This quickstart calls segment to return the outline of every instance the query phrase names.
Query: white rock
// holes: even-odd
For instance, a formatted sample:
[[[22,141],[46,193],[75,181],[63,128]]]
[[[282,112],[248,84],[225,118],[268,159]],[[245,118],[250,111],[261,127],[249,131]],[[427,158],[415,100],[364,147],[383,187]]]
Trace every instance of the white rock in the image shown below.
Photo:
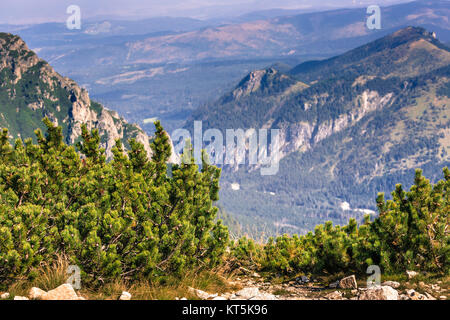
[[[245,288],[235,293],[236,296],[246,299],[250,299],[256,296],[258,296],[259,292],[259,289],[256,287],[247,287],[249,288]]]
[[[436,291],[440,291],[441,290],[440,286],[436,285],[437,284],[432,284],[431,286],[432,290]]]
[[[447,300],[447,297],[443,295],[444,296],[440,296],[439,299],[442,300]]]
[[[417,276],[418,274],[417,272],[413,271],[406,271],[406,273],[408,277],[408,279],[411,279]]]
[[[183,301],[188,299],[184,297],[179,300],[183,300]]]
[[[0,299],[7,299],[11,296],[10,295],[7,291],[6,293],[4,293],[0,295]]]
[[[15,295],[14,300],[30,300],[26,297],[20,296],[16,296]]]
[[[224,297],[222,296],[218,296],[216,297],[215,297],[211,300],[228,300]]]
[[[386,286],[378,286],[370,288],[364,291],[361,291],[359,296],[359,300],[398,300],[398,294],[397,290],[393,289],[392,287]]]
[[[120,297],[119,296],[119,300],[123,300],[126,301],[131,300],[132,295],[129,292],[123,291]]]
[[[274,295],[269,293],[261,292],[256,296],[248,300],[277,300],[277,297]]]
[[[196,295],[198,297],[203,300],[206,300],[210,298],[211,296],[210,294],[204,291],[190,287],[189,286],[188,290],[192,295]]]
[[[400,283],[399,282],[391,281],[386,281],[381,284],[384,286],[389,286],[395,289],[399,288],[400,287]]]
[[[71,285],[66,283],[60,286],[41,295],[40,299],[43,300],[79,300],[79,298],[75,291]]]
[[[41,299],[42,296],[46,293],[45,291],[41,289],[36,287],[32,287],[29,292],[28,295],[29,299],[36,300]]]

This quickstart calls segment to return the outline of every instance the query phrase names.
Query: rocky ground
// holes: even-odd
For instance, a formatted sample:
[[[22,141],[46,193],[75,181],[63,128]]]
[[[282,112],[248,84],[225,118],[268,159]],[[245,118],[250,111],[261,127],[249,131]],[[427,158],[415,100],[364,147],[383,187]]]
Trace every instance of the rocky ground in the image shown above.
[[[216,294],[211,294],[197,289],[191,288],[191,292],[195,294],[199,299],[206,300],[446,300],[449,295],[449,289],[442,286],[443,281],[438,280],[433,284],[413,280],[419,274],[412,272],[408,272],[408,281],[402,283],[395,281],[385,281],[379,285],[375,285],[368,287],[358,287],[358,282],[355,275],[348,276],[337,281],[324,285],[322,281],[304,276],[299,277],[294,280],[278,284],[274,284],[266,281],[260,276],[254,273],[250,276],[245,276],[241,278],[236,278],[234,285],[243,286],[241,290],[220,295]]]
[[[391,281],[385,281],[378,285],[368,287],[364,284],[365,279],[358,279],[353,275],[326,284],[323,279],[301,276],[291,280],[275,284],[256,273],[243,274],[228,281],[229,287],[240,288],[235,291],[218,294],[206,292],[189,286],[188,291],[190,297],[196,297],[200,300],[447,300],[450,295],[448,279],[444,278],[440,280],[434,279],[425,283],[419,274],[408,271],[406,276],[407,280],[403,282]],[[8,292],[0,293],[0,299],[29,300],[88,300],[81,294],[76,292],[70,284],[64,284],[47,292],[35,287],[30,289],[27,296],[11,296]],[[114,298],[120,300],[133,300],[132,293],[123,291],[121,295]],[[175,300],[187,300],[185,297],[180,297]]]

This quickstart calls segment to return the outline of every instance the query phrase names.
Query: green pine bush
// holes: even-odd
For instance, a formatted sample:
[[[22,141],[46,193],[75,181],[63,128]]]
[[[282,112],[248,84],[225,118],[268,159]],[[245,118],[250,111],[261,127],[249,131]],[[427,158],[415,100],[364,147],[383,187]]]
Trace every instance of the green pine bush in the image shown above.
[[[385,201],[383,194],[379,194],[377,200],[379,216],[371,222],[368,215],[359,227],[355,219],[351,219],[347,226],[333,226],[331,222],[316,226],[314,231],[302,236],[295,235],[291,236],[285,235],[269,239],[264,248],[264,254],[259,256],[258,263],[263,271],[291,274],[297,273],[328,274],[343,272],[365,273],[369,265],[379,265],[385,273],[398,273],[407,270],[427,271],[446,274],[450,274],[450,239],[449,235],[450,203],[450,169],[444,168],[444,179],[433,185],[423,177],[421,170],[416,170],[415,182],[409,192],[405,192],[401,185],[397,185],[392,200]],[[249,243],[244,239],[235,243],[232,253],[238,259],[248,260]]]
[[[105,151],[99,147],[100,137],[97,129],[90,132],[82,125],[82,141],[76,145],[80,155],[73,146],[67,146],[63,141],[62,129],[53,125],[48,119],[43,119],[48,131],[46,135],[36,129],[37,145],[30,138],[23,142],[18,139],[12,147],[6,128],[0,135],[0,280],[5,281],[19,277],[32,277],[34,271],[43,261],[50,263],[62,255],[69,257],[71,263],[81,267],[83,281],[106,281],[110,279],[148,277],[180,274],[193,268],[213,267],[219,263],[229,241],[227,228],[215,219],[218,209],[213,205],[218,199],[220,169],[204,162],[200,171],[198,165],[185,163],[167,168],[167,161],[171,154],[169,139],[159,122],[155,122],[156,132],[152,145],[153,155],[149,160],[143,145],[133,140],[129,141],[130,149],[127,153],[119,140],[113,150],[114,157],[111,162],[106,162]]]

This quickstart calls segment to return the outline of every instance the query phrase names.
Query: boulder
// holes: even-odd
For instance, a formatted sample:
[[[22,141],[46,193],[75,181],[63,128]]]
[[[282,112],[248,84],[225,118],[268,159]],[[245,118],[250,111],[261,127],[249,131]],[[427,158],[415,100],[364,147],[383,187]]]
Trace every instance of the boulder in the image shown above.
[[[14,300],[30,300],[26,297],[20,296],[16,296],[15,295]]]
[[[367,290],[361,291],[358,298],[360,300],[398,300],[398,294],[397,290],[393,289],[392,287],[386,286],[379,286],[371,288],[367,288]]]
[[[43,300],[79,300],[79,298],[71,285],[66,283],[58,287],[43,294],[40,299]]]
[[[119,300],[121,300],[126,301],[131,300],[132,295],[129,292],[123,291],[120,297],[119,296]]]
[[[355,275],[350,275],[352,276],[346,277],[344,278],[339,281],[339,287],[343,289],[357,289],[357,284]]]
[[[32,287],[29,292],[28,295],[29,299],[36,300],[40,300],[42,296],[46,293],[45,291],[41,289],[36,287]]]

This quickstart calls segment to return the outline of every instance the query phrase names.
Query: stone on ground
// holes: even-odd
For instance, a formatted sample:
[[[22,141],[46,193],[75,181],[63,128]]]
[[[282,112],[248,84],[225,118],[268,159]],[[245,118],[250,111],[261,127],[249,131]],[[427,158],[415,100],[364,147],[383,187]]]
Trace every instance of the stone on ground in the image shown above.
[[[377,286],[372,288],[368,288],[365,290],[360,292],[359,296],[359,300],[398,300],[398,294],[397,290],[396,290],[391,287],[387,286]]]
[[[46,292],[45,291],[41,289],[36,287],[32,287],[29,292],[28,295],[29,299],[35,300],[39,300]]]
[[[389,286],[395,289],[399,288],[400,287],[400,283],[399,282],[391,281],[386,281],[381,284],[384,286]]]
[[[406,273],[408,277],[408,279],[411,279],[417,276],[418,274],[417,272],[413,271],[406,271]]]
[[[355,275],[351,275],[351,276],[341,279],[339,283],[339,287],[343,289],[357,289],[357,284]]]
[[[121,300],[126,301],[131,300],[132,295],[129,292],[123,291],[120,297],[119,296],[119,300]]]
[[[47,292],[41,296],[41,300],[79,300],[79,298],[71,285],[66,283],[54,289]]]
[[[207,299],[211,298],[211,295],[208,293],[204,291],[190,287],[189,286],[188,290],[190,294],[195,295],[199,298],[203,300],[207,300]]]
[[[342,292],[338,291],[333,291],[335,292],[332,292],[326,295],[325,298],[331,300],[341,300],[343,299],[343,295]]]
[[[248,287],[250,288],[245,288],[235,293],[236,296],[243,299],[250,299],[259,295],[259,289],[255,287]]]
[[[7,291],[6,293],[4,293],[0,295],[0,299],[7,299],[11,296],[10,295]]]

